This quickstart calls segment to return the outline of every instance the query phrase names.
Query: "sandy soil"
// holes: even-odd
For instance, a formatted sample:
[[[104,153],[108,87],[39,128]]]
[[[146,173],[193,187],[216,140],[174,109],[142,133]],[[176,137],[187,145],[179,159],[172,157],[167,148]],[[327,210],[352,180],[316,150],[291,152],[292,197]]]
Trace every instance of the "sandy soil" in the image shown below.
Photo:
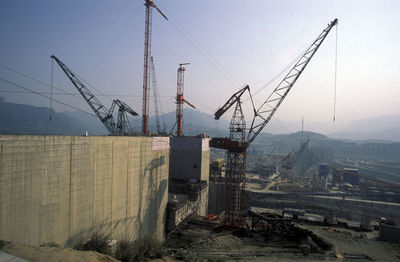
[[[67,248],[67,249],[55,247],[38,247],[12,243],[3,247],[1,250],[12,255],[26,259],[32,262],[44,262],[42,261],[51,262],[115,262],[119,260],[117,260],[109,256],[105,255],[92,251],[78,251],[73,249]]]

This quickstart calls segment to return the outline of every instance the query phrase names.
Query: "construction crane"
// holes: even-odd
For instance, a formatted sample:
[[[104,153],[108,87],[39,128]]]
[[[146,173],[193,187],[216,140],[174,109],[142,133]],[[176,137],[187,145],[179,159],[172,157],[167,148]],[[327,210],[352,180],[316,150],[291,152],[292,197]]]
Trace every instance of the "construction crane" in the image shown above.
[[[157,130],[158,134],[165,134],[166,132],[166,128],[165,123],[163,118],[162,121],[163,126],[161,129],[160,120],[160,116],[161,104],[159,101],[159,96],[157,82],[155,68],[153,57],[151,57],[151,64],[150,62],[151,70],[151,75],[153,95],[154,103],[154,107],[156,123]]]
[[[71,70],[62,62],[56,56],[52,55],[50,59],[54,59],[70,80],[103,124],[107,129],[111,135],[125,135],[134,133],[132,129],[128,119],[129,115],[134,116],[139,115],[125,103],[119,100],[113,100],[112,105],[108,111],[106,108]],[[118,114],[117,123],[115,123],[113,115],[116,107],[118,107]]]
[[[283,167],[288,170],[288,169],[292,169],[294,164],[298,160],[302,153],[309,143],[311,139],[307,139],[304,143],[301,144],[299,151],[293,153],[293,152],[288,153],[287,155],[282,158],[282,162],[285,163],[281,166]]]
[[[275,147],[268,153],[261,156],[262,155],[256,155],[257,160],[256,160],[254,168],[252,172],[257,173],[262,177],[263,176],[269,176],[271,172],[266,170],[271,170],[270,168],[274,166],[274,162],[272,165],[267,165],[269,159],[277,148],[278,147]]]
[[[178,138],[182,136],[183,120],[183,104],[185,103],[195,109],[195,106],[191,104],[191,103],[184,99],[183,95],[184,89],[184,75],[185,69],[184,65],[188,65],[191,63],[180,63],[177,72],[177,90],[176,105],[177,103],[176,112],[177,133]]]
[[[261,105],[258,109],[255,109],[249,86],[246,86],[234,94],[215,114],[215,119],[219,119],[229,108],[236,104],[235,109],[230,124],[230,138],[212,138],[209,146],[226,150],[226,176],[225,223],[233,225],[243,225],[245,222],[246,213],[245,202],[245,186],[246,164],[246,152],[250,144],[266,126],[310,61],[333,27],[337,24],[338,20],[336,19],[331,22],[328,25],[316,39],[274,90]],[[249,91],[254,113],[253,118],[249,129],[246,129],[246,125],[241,105],[241,96],[247,91]]]
[[[164,13],[156,6],[152,0],[145,0],[146,11],[145,12],[145,30],[144,53],[144,64],[143,81],[142,116],[142,131],[145,135],[149,134],[148,124],[149,112],[149,100],[150,92],[149,88],[150,84],[150,68],[149,63],[150,65],[151,47],[151,40],[152,18],[152,8],[155,8],[167,21],[168,19]]]
[[[291,152],[282,158],[282,168],[285,169],[284,176],[285,178],[289,178],[289,170],[291,170],[296,162],[300,159],[300,157],[304,151],[307,146],[309,145],[310,139],[305,140],[300,146],[299,150],[296,152]]]

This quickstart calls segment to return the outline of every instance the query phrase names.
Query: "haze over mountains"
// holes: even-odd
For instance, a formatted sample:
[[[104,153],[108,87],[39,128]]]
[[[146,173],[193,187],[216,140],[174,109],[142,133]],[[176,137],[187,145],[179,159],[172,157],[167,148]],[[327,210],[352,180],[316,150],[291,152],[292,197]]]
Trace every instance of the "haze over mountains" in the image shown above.
[[[0,98],[0,134],[48,134],[71,135],[83,135],[87,130],[90,135],[102,135],[107,134],[107,131],[100,121],[95,116],[82,112],[77,111],[57,112],[52,111],[52,121],[49,121],[49,108],[28,105],[9,103]],[[337,132],[330,132],[322,127],[318,123],[306,122],[305,126],[305,130],[322,133],[331,138],[353,140],[372,140],[400,142],[400,115],[391,115],[364,119],[352,122],[346,127]],[[190,109],[184,109],[184,129],[183,131],[185,135],[196,135],[200,133],[206,133],[211,136],[228,136],[228,131],[229,121],[225,119],[215,120],[211,115]],[[276,120],[272,120],[266,129],[264,133],[279,134],[287,134],[297,132],[301,130],[301,122],[296,123]],[[171,131],[176,119],[175,112],[170,112],[163,115],[167,134]],[[141,127],[141,117],[134,117],[131,122],[133,128],[139,132]],[[154,117],[150,119],[150,129],[154,132],[156,128]]]

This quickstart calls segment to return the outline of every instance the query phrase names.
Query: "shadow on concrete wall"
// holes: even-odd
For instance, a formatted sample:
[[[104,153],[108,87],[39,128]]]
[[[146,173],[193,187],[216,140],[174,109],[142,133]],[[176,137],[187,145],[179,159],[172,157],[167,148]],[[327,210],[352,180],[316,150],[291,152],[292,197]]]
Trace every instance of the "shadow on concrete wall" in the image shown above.
[[[141,178],[141,182],[139,190],[139,195],[140,199],[143,200],[143,190],[145,183],[144,183],[147,179],[147,193],[145,197],[145,203],[146,208],[142,219],[142,201],[139,204],[139,208],[138,217],[139,227],[137,233],[139,237],[144,237],[145,235],[157,233],[159,217],[159,211],[161,207],[162,199],[167,189],[168,185],[168,180],[166,179],[159,180],[162,176],[162,170],[160,170],[163,165],[165,165],[165,156],[161,156],[155,159],[154,159],[146,166],[144,170],[143,179]],[[162,222],[165,218],[165,211],[164,213]]]
[[[143,174],[139,178],[139,192],[138,215],[133,217],[127,217],[118,221],[107,221],[107,223],[100,218],[94,218],[91,228],[69,237],[65,245],[69,247],[73,246],[76,241],[86,237],[93,231],[98,231],[99,225],[105,229],[100,231],[104,233],[114,232],[114,237],[120,238],[133,239],[140,238],[150,234],[155,234],[160,225],[158,223],[159,219],[159,215],[163,215],[163,222],[166,218],[166,215],[159,212],[162,203],[162,199],[168,187],[168,179],[161,179],[164,170],[160,170],[163,165],[165,165],[165,156],[161,156],[152,160],[145,168]],[[126,224],[125,232],[118,231],[117,228],[121,229],[121,225]],[[144,189],[147,186],[146,194],[144,197]]]

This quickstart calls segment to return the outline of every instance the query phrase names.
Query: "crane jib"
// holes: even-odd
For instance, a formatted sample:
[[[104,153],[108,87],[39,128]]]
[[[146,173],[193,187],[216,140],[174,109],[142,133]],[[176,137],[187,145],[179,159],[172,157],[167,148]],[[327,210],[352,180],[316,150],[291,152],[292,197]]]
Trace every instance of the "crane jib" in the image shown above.
[[[336,18],[323,30],[313,42],[302,56],[287,74],[284,78],[258,109],[255,108],[252,100],[254,114],[245,142],[247,143],[245,147],[246,149],[250,144],[258,135],[272,118],[275,113],[308,64],[323,42],[333,27],[338,24],[338,19]],[[236,103],[240,103],[240,98],[247,89],[251,95],[248,85],[231,96],[228,100],[215,114],[215,119],[218,119]],[[212,138],[209,145],[212,147],[222,148],[230,150],[230,147],[237,149],[238,148],[244,148],[235,143],[239,141],[230,141],[233,143],[230,143],[228,138]],[[234,129],[230,128],[231,132]]]
[[[70,69],[56,57],[52,54],[51,59],[54,59],[76,88],[103,124],[107,129],[111,135],[128,135],[134,133],[130,125],[128,118],[128,113],[134,116],[139,115],[128,106],[128,105],[123,102],[119,100],[113,100],[112,104],[109,110],[108,110]],[[116,106],[119,106],[117,123],[116,124],[113,117],[114,111]]]

